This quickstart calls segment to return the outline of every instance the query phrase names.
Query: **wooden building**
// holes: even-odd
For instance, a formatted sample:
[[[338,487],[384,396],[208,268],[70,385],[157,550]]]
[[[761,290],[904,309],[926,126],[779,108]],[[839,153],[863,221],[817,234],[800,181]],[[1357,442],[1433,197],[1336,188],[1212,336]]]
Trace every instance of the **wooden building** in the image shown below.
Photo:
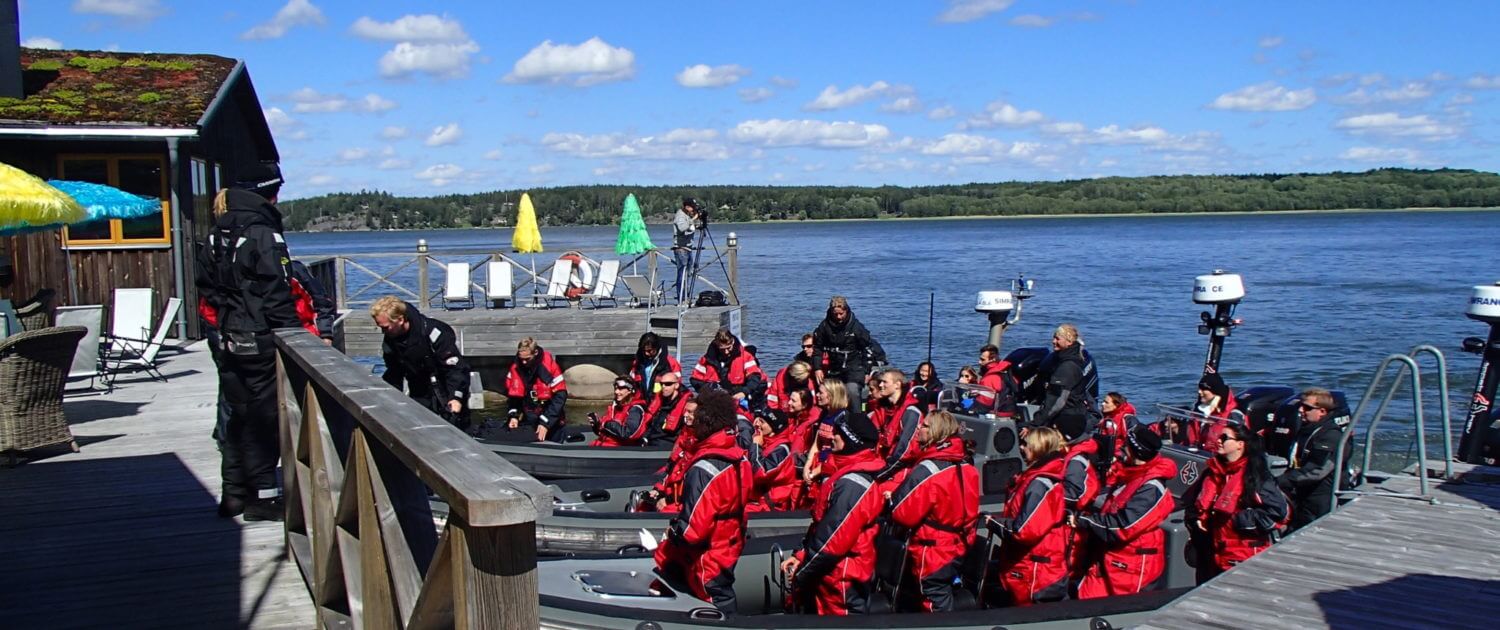
[[[55,288],[63,304],[109,304],[114,288],[154,287],[158,314],[169,297],[183,297],[185,315],[176,326],[178,337],[197,337],[196,292],[193,283],[193,246],[212,228],[212,197],[244,164],[280,158],[244,62],[216,56],[28,49],[17,47],[14,20],[0,36],[0,161],[47,179],[76,180],[107,184],[137,194],[161,198],[162,212],[138,219],[104,221],[0,239],[0,266],[8,260],[15,270],[12,285],[0,289],[0,297],[21,301],[43,288]]]

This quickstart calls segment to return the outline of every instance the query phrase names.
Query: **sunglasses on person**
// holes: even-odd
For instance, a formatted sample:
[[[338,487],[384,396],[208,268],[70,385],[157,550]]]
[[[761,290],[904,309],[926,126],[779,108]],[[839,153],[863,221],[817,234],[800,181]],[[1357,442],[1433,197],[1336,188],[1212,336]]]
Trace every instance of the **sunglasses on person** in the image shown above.
[[[813,349],[815,345],[811,344],[805,344],[800,347],[803,349]]]
[[[1299,409],[1304,412],[1314,410],[1323,409],[1316,405],[1311,405],[1304,403],[1299,404]]]
[[[675,380],[667,381],[664,380],[659,382],[663,386],[674,386],[680,384],[680,381]]]
[[[1220,442],[1233,441],[1238,441],[1242,442],[1245,441],[1241,438],[1235,437],[1233,434],[1227,433],[1220,436]]]

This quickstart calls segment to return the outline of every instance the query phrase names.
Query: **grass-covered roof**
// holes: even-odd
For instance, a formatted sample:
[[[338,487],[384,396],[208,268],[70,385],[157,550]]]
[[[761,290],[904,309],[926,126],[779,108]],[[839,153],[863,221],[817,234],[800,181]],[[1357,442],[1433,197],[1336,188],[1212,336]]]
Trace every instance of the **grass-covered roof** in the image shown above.
[[[236,60],[211,55],[152,54],[22,48],[20,56],[23,73],[25,99],[0,98],[0,125],[17,123],[61,125],[119,125],[180,128],[195,126],[235,66]]]

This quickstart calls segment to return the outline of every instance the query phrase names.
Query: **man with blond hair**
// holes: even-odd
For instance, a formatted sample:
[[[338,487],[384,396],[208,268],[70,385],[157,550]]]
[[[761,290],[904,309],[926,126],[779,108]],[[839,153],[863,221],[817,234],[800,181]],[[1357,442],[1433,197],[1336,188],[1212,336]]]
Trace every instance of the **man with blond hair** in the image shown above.
[[[382,356],[386,370],[381,378],[398,389],[405,388],[409,396],[460,429],[471,431],[467,407],[470,385],[469,366],[456,344],[456,334],[448,324],[421,314],[416,307],[393,296],[384,296],[371,305],[370,314],[376,325],[383,331]]]

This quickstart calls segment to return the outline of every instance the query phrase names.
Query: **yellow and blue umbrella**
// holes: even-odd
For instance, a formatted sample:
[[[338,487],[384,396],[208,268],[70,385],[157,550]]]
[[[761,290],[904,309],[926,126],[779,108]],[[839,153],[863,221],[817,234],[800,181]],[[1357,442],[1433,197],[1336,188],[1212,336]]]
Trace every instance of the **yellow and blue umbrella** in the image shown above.
[[[35,176],[14,167],[0,163],[0,234],[9,235],[56,228],[88,218],[88,212],[75,199]]]

